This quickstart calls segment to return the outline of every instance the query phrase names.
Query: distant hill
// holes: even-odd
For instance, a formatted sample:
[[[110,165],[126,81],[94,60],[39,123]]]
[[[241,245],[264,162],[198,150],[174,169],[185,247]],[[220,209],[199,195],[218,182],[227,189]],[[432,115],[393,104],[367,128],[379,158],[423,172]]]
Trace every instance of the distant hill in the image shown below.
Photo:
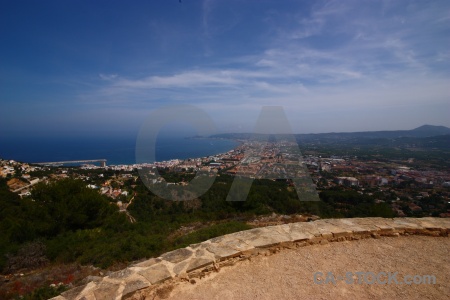
[[[428,135],[426,136],[443,135],[450,134],[450,128],[444,126],[424,125],[422,126],[421,126],[410,131],[412,131],[418,133],[422,133]]]
[[[377,131],[353,132],[337,132],[313,134],[294,134],[298,141],[314,141],[314,140],[322,142],[341,141],[347,141],[357,139],[357,140],[364,139],[393,139],[410,137],[411,138],[421,138],[445,135],[450,135],[450,128],[444,126],[424,125],[417,128],[410,130]],[[217,138],[242,139],[249,139],[255,135],[250,133],[228,133],[224,134],[217,134],[210,137]],[[261,134],[255,134],[258,136],[265,136]]]
[[[443,126],[424,125],[417,128],[410,130],[382,131],[356,132],[337,132],[313,134],[294,134],[295,138],[299,144],[304,145],[341,146],[396,147],[404,148],[439,149],[446,151],[450,150],[450,128]],[[214,138],[220,138],[244,140],[254,138],[264,140],[271,140],[275,135],[243,133],[228,133],[210,136]],[[282,134],[276,137],[283,139]]]
[[[364,138],[368,139],[379,138],[391,138],[414,137],[428,137],[441,135],[450,134],[450,128],[442,126],[423,125],[423,126],[410,130],[379,131],[356,132],[342,133],[332,133],[310,134],[297,134],[296,137],[300,139],[310,139],[316,137],[328,139],[343,139]]]

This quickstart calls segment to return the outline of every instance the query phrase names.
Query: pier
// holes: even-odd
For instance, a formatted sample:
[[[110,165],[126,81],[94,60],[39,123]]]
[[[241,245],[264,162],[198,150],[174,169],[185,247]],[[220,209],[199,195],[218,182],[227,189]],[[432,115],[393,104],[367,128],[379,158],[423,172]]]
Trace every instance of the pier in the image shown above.
[[[69,164],[86,163],[100,163],[100,166],[105,168],[107,160],[105,159],[95,159],[93,160],[79,160],[65,161],[47,162],[34,163],[32,164],[39,165],[44,165],[48,166],[57,165]]]

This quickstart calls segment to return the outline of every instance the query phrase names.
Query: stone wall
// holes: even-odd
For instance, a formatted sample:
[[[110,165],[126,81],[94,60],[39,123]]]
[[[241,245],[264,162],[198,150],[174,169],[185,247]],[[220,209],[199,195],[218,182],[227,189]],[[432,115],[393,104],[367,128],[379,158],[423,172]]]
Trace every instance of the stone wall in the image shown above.
[[[434,218],[396,218],[392,219],[378,218],[354,218],[350,219],[326,219],[309,222],[294,223],[253,229],[217,237],[198,244],[193,244],[188,247],[175,250],[154,258],[132,265],[127,268],[104,277],[97,281],[73,288],[52,299],[84,299],[88,300],[113,299],[121,299],[141,289],[152,287],[168,280],[190,280],[204,276],[209,272],[216,271],[222,266],[231,265],[241,260],[249,259],[253,256],[274,254],[284,248],[295,248],[309,245],[367,238],[378,238],[382,236],[394,236],[415,234],[437,236],[448,236],[450,232],[450,219]]]

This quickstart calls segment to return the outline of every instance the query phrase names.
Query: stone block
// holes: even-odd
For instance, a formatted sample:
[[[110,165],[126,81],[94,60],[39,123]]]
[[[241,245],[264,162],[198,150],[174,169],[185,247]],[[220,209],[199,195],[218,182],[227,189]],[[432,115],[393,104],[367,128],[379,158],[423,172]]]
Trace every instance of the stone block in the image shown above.
[[[172,270],[174,273],[178,275],[184,272],[188,265],[190,261],[189,260],[185,260],[175,265]]]
[[[329,223],[340,228],[344,229],[348,234],[344,234],[344,236],[348,236],[352,235],[349,233],[362,234],[370,234],[371,232],[375,232],[379,230],[380,229],[375,226],[374,226],[359,224],[359,222],[353,222],[353,219],[331,219],[326,221],[330,222]]]
[[[268,235],[279,243],[283,243],[292,241],[292,238],[289,232],[287,232],[280,226],[275,226],[273,227],[268,229],[265,234]]]
[[[280,243],[278,240],[269,235],[257,235],[259,236],[254,236],[248,239],[246,242],[256,248],[261,247],[269,247]]]
[[[393,227],[397,230],[420,229],[422,228],[418,223],[413,221],[412,219],[402,218],[397,218],[393,220],[392,221],[392,227]]]
[[[350,231],[333,231],[333,237],[339,238],[342,237],[349,237],[353,236],[353,233]]]
[[[131,271],[131,270],[127,268],[116,272],[114,272],[107,276],[108,278],[122,280],[135,274],[135,272]]]
[[[152,258],[135,264],[132,266],[139,267],[149,267],[157,263],[161,262],[161,259],[157,258]]]
[[[318,224],[316,224],[317,221],[313,222],[307,222],[299,223],[300,226],[298,227],[301,227],[302,232],[308,232],[314,235],[318,234],[316,233],[320,234],[319,230],[318,229]]]
[[[95,295],[95,291],[90,291],[85,294],[84,294],[75,300],[97,300],[96,296]]]
[[[211,258],[215,257],[213,253],[212,253],[206,249],[197,249],[195,252],[195,257],[211,257]]]
[[[125,296],[136,291],[149,287],[151,285],[148,281],[138,280],[133,280],[131,281],[127,281],[124,288],[122,295],[123,296]]]
[[[160,263],[159,263],[139,272],[139,274],[146,278],[151,284],[155,284],[163,281],[168,279],[172,277],[171,274],[168,269],[164,264]]]
[[[313,238],[316,234],[320,237],[320,233],[316,225],[312,222],[304,222],[300,223],[295,223],[289,224],[290,229],[289,233],[293,241],[299,241],[308,239]]]
[[[164,254],[161,256],[162,259],[173,263],[177,263],[187,259],[191,257],[193,253],[192,251],[185,248],[181,248]]]
[[[217,260],[218,259],[223,259],[231,257],[238,255],[242,251],[223,245],[219,245],[211,243],[207,248],[207,250],[214,254]]]
[[[333,233],[329,232],[322,232],[320,236],[326,239],[332,239],[333,237]],[[317,238],[316,236],[315,238]]]
[[[198,269],[201,268],[211,265],[214,263],[214,260],[209,258],[192,258],[190,261],[189,265],[186,270],[188,273]]]
[[[243,240],[238,239],[234,238],[235,239],[230,239],[224,240],[220,243],[216,245],[220,246],[224,246],[238,251],[245,251],[250,250],[254,248],[253,246],[247,243]]]
[[[417,219],[417,221],[423,228],[431,230],[439,230],[445,228],[445,226],[443,226],[443,222],[439,222],[439,221],[433,218],[419,218],[421,219]]]
[[[69,290],[62,293],[60,295],[67,299],[75,299],[80,295],[82,295],[82,293],[86,293],[96,287],[96,285],[94,282],[90,282],[90,283],[81,286],[75,287]]]
[[[107,300],[114,299],[119,296],[121,296],[119,289],[121,287],[120,284],[116,284],[107,282],[102,282],[97,285],[97,286],[93,291],[96,300]]]

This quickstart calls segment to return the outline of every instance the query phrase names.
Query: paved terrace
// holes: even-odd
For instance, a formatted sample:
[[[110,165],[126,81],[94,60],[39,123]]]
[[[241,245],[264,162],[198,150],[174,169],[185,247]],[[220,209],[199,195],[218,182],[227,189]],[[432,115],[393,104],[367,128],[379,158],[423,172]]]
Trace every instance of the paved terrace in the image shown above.
[[[258,228],[226,235],[166,253],[157,258],[153,258],[130,266],[123,270],[111,274],[95,282],[73,288],[52,299],[62,300],[67,299],[82,299],[89,300],[112,299],[122,299],[141,289],[155,287],[166,280],[185,280],[202,277],[207,273],[216,271],[222,266],[233,265],[238,261],[248,259],[253,256],[264,255],[277,252],[284,248],[295,248],[315,244],[389,236],[412,235],[448,236],[450,232],[450,219],[434,218],[396,218],[392,219],[376,218],[353,218],[351,219],[325,219],[312,222],[303,222]]]

